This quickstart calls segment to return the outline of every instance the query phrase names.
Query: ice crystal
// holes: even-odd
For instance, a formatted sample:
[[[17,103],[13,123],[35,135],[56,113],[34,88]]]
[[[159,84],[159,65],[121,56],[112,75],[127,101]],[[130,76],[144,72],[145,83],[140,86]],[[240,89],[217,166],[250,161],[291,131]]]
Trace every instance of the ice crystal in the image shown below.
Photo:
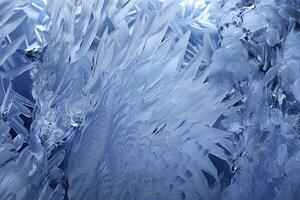
[[[236,199],[296,199],[300,197],[300,157],[299,140],[300,122],[299,118],[300,104],[300,37],[299,33],[300,3],[296,0],[268,1],[222,0],[211,1],[197,0],[75,0],[0,0],[0,199],[97,199],[106,200],[153,199],[157,200]]]

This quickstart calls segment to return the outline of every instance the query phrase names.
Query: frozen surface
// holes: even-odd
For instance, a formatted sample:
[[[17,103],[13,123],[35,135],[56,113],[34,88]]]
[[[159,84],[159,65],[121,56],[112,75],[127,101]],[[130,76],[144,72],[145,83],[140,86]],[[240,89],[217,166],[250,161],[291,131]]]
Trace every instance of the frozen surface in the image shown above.
[[[250,200],[254,199],[295,200],[300,198],[300,14],[300,0],[264,0],[259,1],[231,0],[173,0],[60,0],[0,0],[0,200],[49,200],[69,199],[130,200],[196,200],[201,199]]]

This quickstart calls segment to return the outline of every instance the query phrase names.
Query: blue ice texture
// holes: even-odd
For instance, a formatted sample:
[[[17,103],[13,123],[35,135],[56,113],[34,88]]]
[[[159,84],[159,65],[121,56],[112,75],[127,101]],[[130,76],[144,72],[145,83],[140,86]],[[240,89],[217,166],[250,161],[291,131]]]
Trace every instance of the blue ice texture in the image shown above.
[[[82,0],[0,0],[0,200],[226,200],[300,200],[300,0]]]

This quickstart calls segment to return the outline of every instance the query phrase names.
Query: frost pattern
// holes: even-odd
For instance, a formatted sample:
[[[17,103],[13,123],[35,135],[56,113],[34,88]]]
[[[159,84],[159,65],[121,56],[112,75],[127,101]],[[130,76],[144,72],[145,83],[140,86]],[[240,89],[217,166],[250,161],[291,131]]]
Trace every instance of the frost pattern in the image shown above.
[[[151,199],[156,200],[237,199],[297,199],[300,195],[300,151],[299,147],[300,75],[299,61],[300,43],[299,27],[300,13],[300,2],[293,0],[278,1],[274,0],[258,1],[230,0],[205,1],[113,0],[47,0],[1,0],[0,5],[0,166],[0,199],[97,199],[106,200]],[[33,101],[16,91],[14,80],[30,72]],[[28,119],[33,120],[29,128]]]

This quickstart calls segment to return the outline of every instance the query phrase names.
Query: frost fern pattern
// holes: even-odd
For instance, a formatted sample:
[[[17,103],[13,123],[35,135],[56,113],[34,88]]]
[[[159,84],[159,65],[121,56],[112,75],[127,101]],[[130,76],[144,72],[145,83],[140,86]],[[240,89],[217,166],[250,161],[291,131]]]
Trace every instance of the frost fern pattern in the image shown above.
[[[147,0],[0,0],[0,200],[33,200],[97,199],[102,200],[209,200],[300,199],[300,59],[298,53],[300,49],[300,2],[296,0],[275,1],[213,0]]]

